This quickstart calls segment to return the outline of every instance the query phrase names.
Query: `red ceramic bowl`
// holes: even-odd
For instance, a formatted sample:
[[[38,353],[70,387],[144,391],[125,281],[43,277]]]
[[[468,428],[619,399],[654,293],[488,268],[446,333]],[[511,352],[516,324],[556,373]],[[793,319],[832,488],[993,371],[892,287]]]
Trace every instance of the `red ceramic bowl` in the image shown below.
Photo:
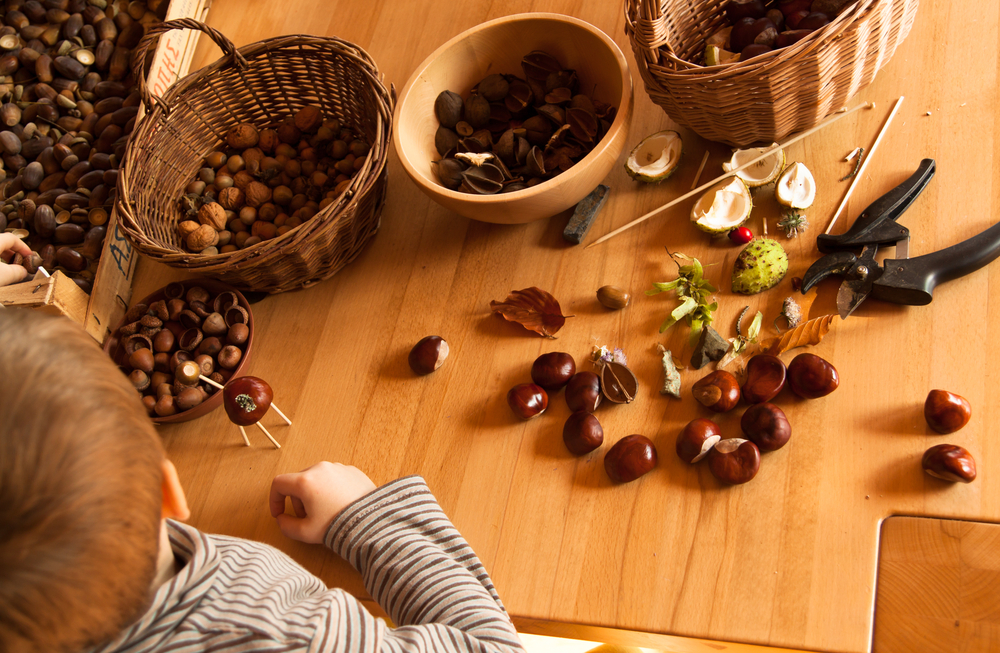
[[[224,292],[231,292],[236,295],[239,305],[247,311],[249,334],[240,362],[234,370],[231,379],[243,376],[250,360],[255,332],[253,314],[249,304],[241,293],[229,285],[212,279],[200,278],[178,282],[186,290],[195,286],[202,287],[214,296]],[[183,422],[195,419],[205,415],[222,405],[223,395],[222,390],[217,390],[200,404],[188,410],[164,417],[152,416],[152,421],[157,424],[166,424]],[[109,354],[114,362],[120,366],[125,367],[127,358],[120,336],[120,330],[124,325],[124,318],[114,329],[111,336],[104,343],[104,351]],[[151,304],[166,297],[164,287],[135,303]]]

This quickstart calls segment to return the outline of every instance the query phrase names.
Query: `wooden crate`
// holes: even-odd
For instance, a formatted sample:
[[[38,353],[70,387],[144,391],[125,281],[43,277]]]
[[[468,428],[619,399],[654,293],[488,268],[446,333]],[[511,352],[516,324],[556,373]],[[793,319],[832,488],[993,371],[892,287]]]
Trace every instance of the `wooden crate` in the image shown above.
[[[65,315],[78,322],[97,340],[102,342],[121,318],[131,299],[132,285],[138,255],[118,227],[117,215],[112,211],[108,224],[107,234],[90,296],[83,292],[74,282],[58,271],[49,278],[0,288],[0,305],[7,307],[20,307],[41,309]],[[192,31],[172,31],[161,37],[149,72],[148,83],[153,94],[159,96],[174,82],[188,72],[200,32]],[[212,0],[171,0],[165,20],[189,17],[204,21]]]

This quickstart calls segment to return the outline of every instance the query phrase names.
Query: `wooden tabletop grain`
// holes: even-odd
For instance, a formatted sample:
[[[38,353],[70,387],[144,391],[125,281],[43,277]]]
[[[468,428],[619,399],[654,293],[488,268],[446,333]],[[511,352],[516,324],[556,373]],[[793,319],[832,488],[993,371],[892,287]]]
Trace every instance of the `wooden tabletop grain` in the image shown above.
[[[271,477],[326,459],[357,465],[379,483],[420,473],[489,569],[510,612],[524,623],[567,623],[820,651],[865,652],[870,646],[880,519],[899,514],[1000,521],[1000,445],[992,433],[1000,412],[995,395],[1000,337],[1000,263],[941,286],[928,307],[899,307],[870,300],[812,350],[838,367],[842,386],[829,397],[811,402],[780,396],[793,427],[791,442],[764,457],[758,478],[741,487],[723,487],[704,465],[687,466],[673,454],[675,436],[687,421],[708,414],[690,397],[690,385],[705,372],[683,371],[684,399],[662,397],[658,342],[686,359],[690,356],[684,325],[660,335],[657,328],[676,303],[668,294],[646,298],[643,291],[676,275],[666,249],[699,257],[719,291],[716,326],[726,338],[734,335],[736,317],[745,306],[763,311],[766,336],[792,283],[819,256],[815,243],[847,188],[845,155],[858,146],[869,148],[897,97],[905,101],[834,232],[841,232],[873,200],[908,177],[924,156],[937,159],[937,176],[900,221],[911,230],[910,256],[933,252],[981,232],[1000,216],[1000,116],[997,93],[999,5],[981,2],[973,12],[950,3],[921,3],[911,34],[876,80],[854,100],[877,103],[790,147],[788,157],[808,164],[820,186],[806,235],[782,242],[790,258],[789,276],[777,289],[748,298],[731,293],[728,278],[738,249],[725,239],[712,241],[689,224],[690,200],[593,249],[568,245],[561,236],[570,213],[526,225],[498,226],[466,220],[434,204],[408,179],[394,154],[389,161],[389,193],[378,235],[349,267],[313,288],[267,298],[254,307],[257,335],[251,373],[269,381],[292,427],[270,414],[264,422],[284,447],[277,451],[254,429],[249,449],[221,410],[194,422],[162,428],[164,441],[188,491],[196,527],[261,540],[283,549],[327,582],[363,594],[359,577],[330,552],[284,539],[269,516],[266,498]],[[646,135],[675,125],[645,94],[625,32],[621,2],[552,0],[493,2],[290,0],[279,2],[216,0],[207,20],[239,45],[286,33],[334,34],[363,46],[398,91],[421,61],[446,40],[482,21],[522,11],[552,11],[574,15],[606,31],[626,54],[632,68],[636,104],[628,149]],[[569,351],[582,367],[594,344],[623,347],[641,386],[635,403],[598,409],[607,438],[603,449],[581,458],[570,456],[560,438],[569,409],[558,395],[542,418],[520,423],[505,404],[507,389],[528,380],[531,361],[546,351]],[[587,240],[593,240],[689,190],[704,151],[711,153],[702,181],[717,173],[730,150],[684,131],[685,160],[675,177],[661,185],[639,185],[618,166],[606,179],[612,193]],[[531,285],[551,291],[573,319],[550,341],[490,314],[489,302]],[[633,432],[649,436],[660,450],[660,466],[637,482],[614,486],[603,471],[603,454],[612,443]],[[954,487],[922,474],[919,458],[927,447],[944,442],[964,445],[979,461],[979,479]],[[965,395],[974,409],[971,423],[953,436],[934,436],[923,421],[922,402],[932,387]],[[427,377],[414,377],[405,360],[412,345],[430,333],[447,338],[452,353],[442,368]],[[182,275],[143,260],[134,286],[137,298]],[[611,313],[596,303],[595,290],[608,283],[628,289],[635,299],[627,309]],[[778,205],[762,195],[749,226],[759,233],[764,215],[774,236]],[[836,282],[821,283],[811,315],[835,312]],[[739,436],[739,409],[719,418],[725,435]],[[203,38],[194,67],[220,56]]]

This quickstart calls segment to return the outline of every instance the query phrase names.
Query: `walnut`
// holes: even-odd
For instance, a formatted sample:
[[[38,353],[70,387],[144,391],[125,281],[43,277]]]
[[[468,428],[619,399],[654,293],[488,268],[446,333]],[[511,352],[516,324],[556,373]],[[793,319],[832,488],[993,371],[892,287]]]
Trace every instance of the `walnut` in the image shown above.
[[[250,183],[254,181],[254,178],[252,174],[246,170],[241,170],[235,174],[233,178],[235,187],[245,192]]]
[[[257,181],[250,183],[246,190],[246,201],[247,205],[254,208],[258,208],[271,200],[272,193],[271,189],[266,185]]]
[[[225,210],[221,204],[213,202],[205,204],[199,209],[198,218],[202,226],[206,225],[210,226],[217,231],[225,229],[226,225],[226,219]]]
[[[200,223],[192,220],[186,220],[178,223],[178,233],[182,239],[186,238],[189,234],[197,229],[200,225]]]
[[[210,224],[203,224],[198,229],[187,236],[186,243],[189,249],[194,252],[199,253],[209,247],[215,246],[218,241],[218,233]]]
[[[307,105],[295,113],[294,120],[295,126],[303,132],[312,133],[322,124],[323,118],[321,109],[315,106]]]
[[[219,203],[224,210],[237,211],[244,206],[245,200],[244,192],[236,186],[222,189],[219,195]],[[223,214],[223,223],[217,227],[220,230],[225,228],[225,218]]]
[[[239,150],[255,147],[259,140],[259,134],[255,127],[249,123],[241,123],[231,128],[226,135],[226,142],[231,148]]]

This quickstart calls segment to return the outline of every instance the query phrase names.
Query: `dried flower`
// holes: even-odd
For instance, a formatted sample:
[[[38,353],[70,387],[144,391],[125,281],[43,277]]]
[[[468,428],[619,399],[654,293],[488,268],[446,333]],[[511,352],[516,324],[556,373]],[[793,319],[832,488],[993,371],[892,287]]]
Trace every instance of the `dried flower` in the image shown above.
[[[794,328],[802,321],[802,314],[801,309],[796,301],[791,297],[787,297],[783,302],[781,312],[774,322],[775,329],[779,330],[777,324],[779,318],[785,318],[789,329]]]

